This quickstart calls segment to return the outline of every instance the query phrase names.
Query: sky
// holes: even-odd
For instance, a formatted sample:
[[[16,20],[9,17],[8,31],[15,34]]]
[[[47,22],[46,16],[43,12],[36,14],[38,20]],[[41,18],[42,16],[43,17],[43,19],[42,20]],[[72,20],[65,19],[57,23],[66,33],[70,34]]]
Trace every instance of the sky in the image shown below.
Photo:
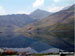
[[[44,11],[53,12],[57,12],[61,10],[65,7],[75,4],[74,1],[75,0],[0,0],[0,15],[14,14],[29,14],[37,9],[46,10]]]

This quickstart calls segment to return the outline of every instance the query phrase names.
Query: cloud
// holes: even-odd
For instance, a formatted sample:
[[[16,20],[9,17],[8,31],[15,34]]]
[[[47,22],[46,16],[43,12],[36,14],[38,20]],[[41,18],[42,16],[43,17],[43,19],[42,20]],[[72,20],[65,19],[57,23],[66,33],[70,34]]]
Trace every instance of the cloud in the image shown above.
[[[63,9],[65,7],[63,6],[56,6],[52,5],[54,6],[48,6],[48,11],[51,12],[57,12]]]
[[[1,6],[0,7],[0,15],[5,15],[6,13],[5,9]]]
[[[59,0],[54,0],[55,3],[56,1],[56,3],[61,1]]]
[[[33,7],[38,7],[44,4],[44,0],[37,0],[33,3]]]
[[[17,12],[13,14],[30,14],[30,12],[26,11],[17,11]]]

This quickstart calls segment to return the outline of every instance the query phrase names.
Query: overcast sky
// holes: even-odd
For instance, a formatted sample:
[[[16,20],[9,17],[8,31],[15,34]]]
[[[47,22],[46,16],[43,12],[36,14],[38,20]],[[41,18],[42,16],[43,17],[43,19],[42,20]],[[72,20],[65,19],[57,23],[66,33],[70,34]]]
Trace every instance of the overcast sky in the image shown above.
[[[74,0],[0,0],[0,15],[13,14],[29,14],[35,10],[38,9],[45,10],[51,12],[56,12],[63,9],[64,7],[69,6],[73,4],[74,4]]]

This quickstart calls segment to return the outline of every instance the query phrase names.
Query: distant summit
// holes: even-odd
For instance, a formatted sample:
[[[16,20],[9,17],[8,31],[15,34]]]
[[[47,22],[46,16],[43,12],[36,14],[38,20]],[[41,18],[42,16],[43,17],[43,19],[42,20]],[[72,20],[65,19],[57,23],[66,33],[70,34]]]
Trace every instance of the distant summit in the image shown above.
[[[50,15],[51,14],[53,14],[49,12],[42,10],[38,9],[36,10],[30,14],[30,18],[31,17],[35,19],[41,19],[46,17]]]

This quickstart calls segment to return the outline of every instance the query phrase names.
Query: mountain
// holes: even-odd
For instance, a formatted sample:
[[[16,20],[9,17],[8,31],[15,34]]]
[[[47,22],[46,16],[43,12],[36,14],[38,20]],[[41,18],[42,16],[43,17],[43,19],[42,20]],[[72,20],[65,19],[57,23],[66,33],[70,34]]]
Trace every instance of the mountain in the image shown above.
[[[49,12],[42,10],[38,9],[36,10],[30,14],[30,18],[31,17],[35,19],[42,19],[46,17],[51,14],[53,14]]]
[[[74,9],[71,10],[69,10],[71,8],[74,7],[74,5],[69,8],[67,10],[61,10],[62,11],[57,12],[43,19],[39,20],[35,22],[27,25],[27,26],[24,27],[25,27],[20,29],[22,32],[25,30],[25,32],[29,32],[30,33],[30,32],[36,32],[36,31],[40,31],[40,30],[43,31],[44,30],[44,31],[47,30],[49,28],[49,30],[51,30],[51,28],[55,27],[58,24],[65,21],[65,20],[68,20],[68,21],[74,21]],[[21,29],[23,29],[21,30]],[[72,19],[71,18],[72,18]],[[67,22],[67,21],[66,21]],[[23,31],[22,31],[23,30]]]
[[[47,27],[51,27],[63,21],[74,14],[74,9],[70,10],[71,7],[73,7],[75,6],[72,6],[69,8],[65,10],[62,10],[58,12],[54,13],[43,19],[37,21],[26,26],[24,30],[26,29],[27,31],[29,30],[29,31],[33,30],[37,30],[39,28],[43,30],[43,28]],[[30,30],[30,28],[31,28],[31,29]],[[27,29],[28,29],[28,30],[27,30]]]
[[[75,5],[73,5],[68,8],[69,9],[64,10],[64,9],[49,16],[43,19],[39,20],[36,22],[32,23],[28,25],[23,28],[16,30],[17,33],[19,31],[20,32],[26,36],[28,36],[32,38],[33,39],[47,43],[47,44],[55,47],[59,49],[61,49],[67,51],[74,51],[74,7]]]
[[[14,14],[12,15],[6,15],[0,16],[0,28],[2,25],[2,27],[6,26],[7,27],[21,27],[25,26],[25,25],[30,23],[34,21],[32,18],[25,14]]]

